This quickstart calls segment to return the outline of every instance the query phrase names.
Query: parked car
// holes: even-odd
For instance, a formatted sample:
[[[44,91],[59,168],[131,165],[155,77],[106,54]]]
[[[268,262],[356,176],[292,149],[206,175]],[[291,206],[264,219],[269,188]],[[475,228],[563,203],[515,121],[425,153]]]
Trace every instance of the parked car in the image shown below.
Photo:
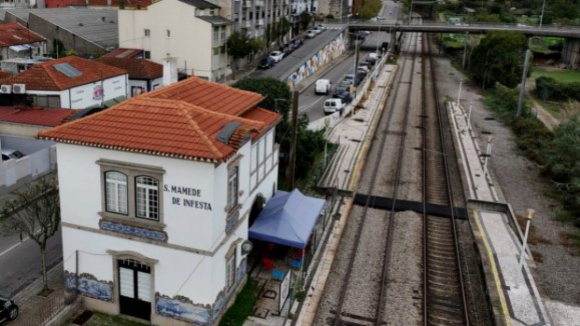
[[[347,104],[351,103],[353,99],[351,93],[348,91],[344,91],[340,92],[335,92],[333,96],[333,98],[337,98],[342,100],[343,103]]]
[[[17,160],[27,155],[24,154],[19,151],[11,149],[3,149],[1,150],[2,156],[2,161]]]
[[[320,79],[316,81],[315,88],[315,94],[323,94],[328,95],[330,91],[332,84],[329,79]]]
[[[340,86],[340,85],[334,90],[333,95],[334,98],[335,96],[335,95],[339,94],[346,91],[346,92],[350,92],[350,86]]]
[[[284,55],[284,53],[280,51],[274,51],[268,56],[273,59],[276,63],[281,61],[283,59]]]
[[[259,66],[260,69],[268,69],[273,67],[275,63],[274,61],[275,60],[270,57],[266,57],[261,60]]]
[[[369,67],[366,65],[360,64],[357,68],[357,70],[364,70],[367,74],[370,70]]]
[[[298,39],[293,42],[296,49],[301,47],[303,44],[304,43],[303,40],[299,39]]]
[[[0,323],[1,323],[8,320],[14,320],[18,317],[19,313],[19,307],[15,304],[13,300],[7,298],[1,297],[0,298]]]
[[[313,33],[314,31],[316,35],[317,33],[317,35],[323,32],[323,30],[317,27],[315,27],[312,29]]]
[[[341,112],[344,110],[345,104],[343,103],[341,99],[334,98],[332,99],[327,99],[324,104],[323,109],[324,113],[329,113]]]
[[[316,28],[321,30],[323,31],[327,29],[324,25],[320,24],[316,26]]]
[[[356,83],[354,84],[358,85],[368,74],[365,70],[361,69],[357,69],[357,79],[358,79]]]
[[[306,34],[306,38],[310,39],[315,37],[317,34],[312,30],[308,31]]]
[[[363,62],[364,63],[369,64],[366,66],[369,66],[369,68],[375,67],[374,66],[376,62],[377,61],[372,59],[368,59]]]

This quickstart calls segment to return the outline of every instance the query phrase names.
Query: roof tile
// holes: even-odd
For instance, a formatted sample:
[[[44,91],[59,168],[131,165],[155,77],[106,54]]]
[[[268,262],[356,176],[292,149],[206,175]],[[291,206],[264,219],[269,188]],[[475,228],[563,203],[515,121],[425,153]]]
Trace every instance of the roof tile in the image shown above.
[[[62,58],[48,61],[38,64],[23,72],[10,78],[3,80],[3,83],[14,84],[18,83],[22,84],[26,84],[27,89],[34,90],[38,90],[59,91],[87,84],[101,80],[125,74],[127,73],[125,70],[98,62],[74,56],[68,56]],[[55,69],[54,64],[67,63],[79,71],[81,75],[74,77],[69,77]]]
[[[148,154],[218,162],[226,161],[243,143],[247,136],[257,137],[272,128],[281,119],[279,114],[255,107],[255,103],[263,99],[261,95],[209,82],[199,82],[195,77],[163,88],[163,92],[157,91],[128,100],[102,112],[39,133],[40,138],[81,145],[144,153]],[[218,141],[217,136],[224,126],[233,121],[241,122],[227,144]],[[230,99],[218,106],[212,101],[208,101],[204,95],[200,98],[195,94],[208,92]],[[235,109],[226,109],[230,103],[234,103]],[[243,111],[240,116],[229,113]],[[187,93],[187,96],[180,97],[181,92]],[[200,104],[210,104],[202,108]],[[153,97],[145,95],[156,93]]]
[[[0,107],[0,122],[4,122],[43,126],[54,127],[60,124],[76,113],[76,110],[33,107]]]
[[[13,46],[13,45],[28,44],[45,41],[45,38],[42,37],[17,23],[10,24],[0,24],[0,47]]]
[[[158,98],[180,100],[212,111],[235,115],[240,115],[251,108],[255,106],[265,98],[259,94],[230,87],[226,85],[210,82],[197,77],[191,77],[170,87],[163,87],[154,91],[147,93],[141,96],[152,98]]]
[[[163,76],[163,65],[144,59],[125,58],[113,57],[102,57],[96,60],[96,61],[128,71],[129,78],[134,79],[144,79],[149,80],[161,77]]]

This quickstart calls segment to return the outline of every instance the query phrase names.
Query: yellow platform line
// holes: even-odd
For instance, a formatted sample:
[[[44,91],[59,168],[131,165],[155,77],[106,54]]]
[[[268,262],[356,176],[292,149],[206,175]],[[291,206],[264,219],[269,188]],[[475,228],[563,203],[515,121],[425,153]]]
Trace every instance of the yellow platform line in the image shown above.
[[[479,231],[482,236],[483,241],[489,258],[491,269],[494,279],[495,284],[497,288],[501,306],[507,325],[510,326],[512,325],[511,318],[504,293],[502,288],[498,270],[495,261],[492,250],[487,239],[487,234],[485,233],[480,221],[479,214],[475,209],[472,209],[474,216],[475,221],[477,225]]]

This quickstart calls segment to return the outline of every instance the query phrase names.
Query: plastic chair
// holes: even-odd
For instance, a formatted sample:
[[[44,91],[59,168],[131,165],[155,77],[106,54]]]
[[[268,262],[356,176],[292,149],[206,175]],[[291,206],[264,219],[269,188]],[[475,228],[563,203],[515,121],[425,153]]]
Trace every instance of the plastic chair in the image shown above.
[[[267,270],[271,270],[275,268],[276,267],[272,259],[266,258],[262,258],[262,263],[264,264],[264,268]]]
[[[284,279],[285,275],[285,273],[281,270],[277,269],[273,269],[272,272],[272,279],[277,280],[283,281],[282,280]]]

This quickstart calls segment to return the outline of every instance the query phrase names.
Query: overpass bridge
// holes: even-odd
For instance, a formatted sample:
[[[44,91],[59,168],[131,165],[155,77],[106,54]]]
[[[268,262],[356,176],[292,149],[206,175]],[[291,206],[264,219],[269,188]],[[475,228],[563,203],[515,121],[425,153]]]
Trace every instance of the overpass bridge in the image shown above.
[[[562,52],[562,58],[561,62],[567,67],[573,69],[580,69],[580,27],[570,26],[543,25],[542,27],[517,24],[511,24],[499,23],[495,24],[485,23],[467,23],[455,24],[427,21],[424,20],[420,23],[402,23],[396,20],[360,21],[347,21],[348,29],[352,32],[361,30],[370,31],[378,31],[391,32],[392,39],[391,40],[392,44],[396,44],[396,36],[397,32],[447,33],[466,34],[484,34],[491,31],[510,31],[519,32],[529,37],[535,36],[554,37],[560,37],[566,39]]]
[[[382,21],[352,21],[347,23],[349,30],[352,31],[364,30],[369,31],[389,31],[439,33],[457,33],[484,34],[490,31],[514,31],[519,32],[527,36],[540,36],[570,38],[580,38],[580,27],[548,25],[544,25],[540,28],[536,26],[530,26],[518,24],[500,24],[478,23],[469,23],[453,24],[438,22],[432,22],[423,20],[422,24],[403,24],[398,21]]]

